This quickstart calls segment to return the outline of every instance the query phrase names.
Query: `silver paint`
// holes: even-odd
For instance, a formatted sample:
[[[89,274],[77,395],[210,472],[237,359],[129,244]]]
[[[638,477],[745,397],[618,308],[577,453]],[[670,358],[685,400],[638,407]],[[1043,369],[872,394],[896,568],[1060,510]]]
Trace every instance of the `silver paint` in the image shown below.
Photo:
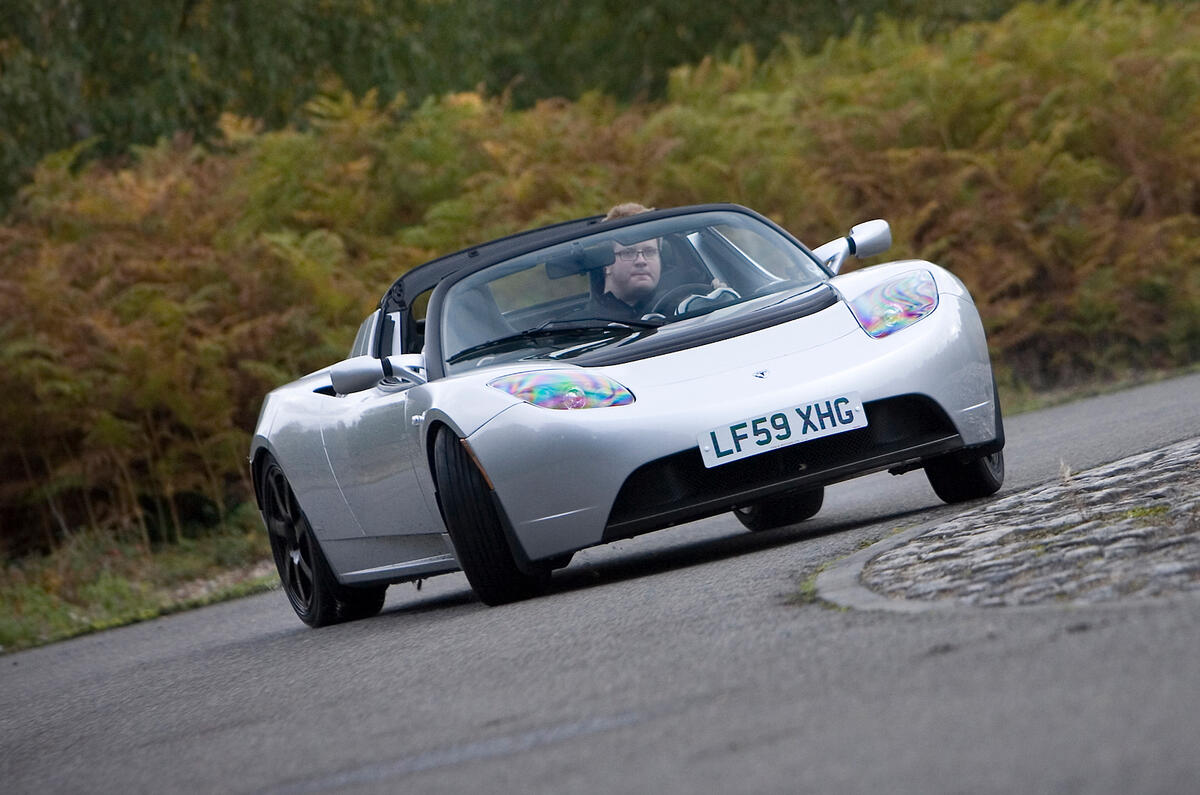
[[[698,434],[740,417],[756,416],[832,394],[858,392],[865,402],[913,392],[930,397],[946,411],[967,446],[996,438],[992,375],[982,323],[963,284],[946,270],[924,261],[902,261],[861,269],[829,280],[844,298],[852,298],[914,267],[930,270],[938,286],[939,308],[903,330],[877,340],[866,335],[844,301],[814,314],[750,333],[647,359],[589,369],[622,383],[636,397],[632,405],[568,411],[546,409],[522,402],[486,384],[501,375],[543,369],[572,370],[576,365],[545,360],[479,366],[464,373],[419,384],[375,380],[369,363],[342,362],[272,391],[265,400],[251,447],[251,459],[270,452],[280,463],[339,580],[356,583],[397,581],[449,571],[457,567],[439,512],[429,458],[431,435],[444,426],[468,442],[493,485],[522,550],[533,560],[559,555],[600,543],[615,496],[629,474],[646,462],[697,446]],[[874,253],[891,234],[880,221],[854,227],[860,248]],[[836,271],[853,247],[849,238],[841,238],[815,250]],[[333,395],[331,374],[335,369],[355,390],[348,395]],[[402,363],[413,374],[424,374],[424,360],[409,353]]]

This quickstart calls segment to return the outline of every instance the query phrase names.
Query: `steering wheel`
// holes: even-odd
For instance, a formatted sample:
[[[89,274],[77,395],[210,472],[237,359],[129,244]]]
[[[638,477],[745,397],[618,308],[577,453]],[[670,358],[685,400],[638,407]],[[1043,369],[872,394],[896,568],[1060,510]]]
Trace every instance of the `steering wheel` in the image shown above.
[[[698,283],[687,283],[673,288],[656,300],[650,312],[665,314],[672,316],[677,315],[678,304],[686,297],[692,295],[705,295],[713,289],[710,284]]]

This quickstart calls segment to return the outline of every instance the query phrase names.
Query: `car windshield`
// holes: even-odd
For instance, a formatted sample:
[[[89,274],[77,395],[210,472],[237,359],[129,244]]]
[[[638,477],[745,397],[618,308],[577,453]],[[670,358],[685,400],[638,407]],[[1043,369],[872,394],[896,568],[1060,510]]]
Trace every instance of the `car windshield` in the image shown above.
[[[611,344],[625,344],[653,334],[662,325],[689,322],[710,314],[730,315],[777,303],[780,297],[809,289],[827,278],[815,260],[774,228],[747,214],[722,211],[679,216],[603,231],[506,260],[469,275],[448,288],[440,314],[442,350],[448,374],[494,362],[528,358],[564,359]]]

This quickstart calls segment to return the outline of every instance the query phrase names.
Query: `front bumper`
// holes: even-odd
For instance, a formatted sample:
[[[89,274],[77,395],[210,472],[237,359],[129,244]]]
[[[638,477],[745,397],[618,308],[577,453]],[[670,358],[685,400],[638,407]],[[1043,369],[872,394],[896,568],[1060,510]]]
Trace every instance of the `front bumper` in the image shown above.
[[[510,406],[469,436],[469,443],[495,487],[497,498],[526,557],[535,561],[712,514],[777,491],[821,485],[883,468],[906,465],[960,448],[987,444],[997,438],[992,378],[982,326],[970,301],[944,294],[938,311],[901,332],[879,340],[867,337],[844,305],[771,328],[681,352],[600,369],[632,390],[637,401],[629,406],[558,412],[522,403]],[[852,390],[861,395],[868,413],[869,427],[787,447],[710,469],[704,468],[697,443],[698,435],[720,424]]]

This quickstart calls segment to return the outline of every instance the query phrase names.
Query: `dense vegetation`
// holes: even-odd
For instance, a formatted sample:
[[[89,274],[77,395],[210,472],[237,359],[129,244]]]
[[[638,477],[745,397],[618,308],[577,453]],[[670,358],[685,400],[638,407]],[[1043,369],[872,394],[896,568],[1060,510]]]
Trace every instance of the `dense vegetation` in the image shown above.
[[[795,38],[763,60],[752,46],[672,71],[663,101],[627,103],[599,91],[522,107],[475,91],[431,96],[418,104],[332,82],[304,104],[297,124],[272,131],[248,116],[224,113],[207,143],[183,132],[133,151],[126,163],[98,160],[79,167],[92,143],[84,142],[42,159],[0,232],[0,474],[0,540],[9,556],[58,546],[90,527],[144,548],[205,533],[205,528],[253,520],[244,451],[261,397],[268,388],[344,356],[356,326],[394,275],[436,254],[531,225],[604,211],[613,202],[632,199],[660,206],[729,199],[760,209],[815,245],[872,216],[892,220],[897,255],[939,260],[964,279],[982,307],[1000,376],[1008,390],[1038,388],[1193,362],[1200,357],[1200,11],[1193,6],[1127,4],[1021,5],[1000,19],[930,35],[921,25],[884,21],[830,42],[816,53]]]
[[[0,212],[41,156],[94,136],[99,140],[91,155],[115,155],[183,129],[208,142],[223,111],[262,120],[268,130],[308,121],[302,106],[333,76],[358,97],[373,88],[385,103],[400,94],[415,104],[432,95],[475,89],[489,96],[507,94],[518,108],[555,95],[573,99],[593,89],[622,100],[661,98],[669,68],[748,45],[764,55],[786,31],[810,50],[883,12],[903,18],[919,8],[928,31],[971,19],[995,18],[1015,0],[750,0],[718,4],[703,0],[376,0],[155,0],[5,0],[0,12]]]

